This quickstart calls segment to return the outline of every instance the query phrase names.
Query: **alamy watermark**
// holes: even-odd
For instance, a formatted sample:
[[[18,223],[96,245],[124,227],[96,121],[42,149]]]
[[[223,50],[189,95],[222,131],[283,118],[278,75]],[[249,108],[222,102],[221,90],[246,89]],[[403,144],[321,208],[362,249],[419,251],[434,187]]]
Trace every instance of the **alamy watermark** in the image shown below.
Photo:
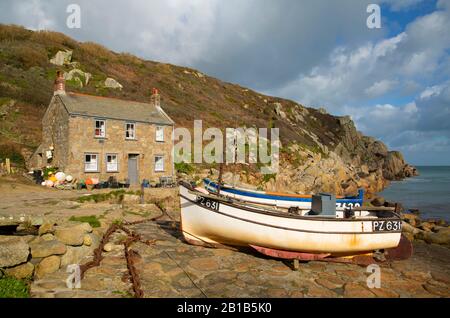
[[[81,287],[81,273],[80,266],[77,264],[72,264],[67,266],[67,268],[66,272],[70,274],[66,280],[66,286],[71,289],[80,289]]]
[[[187,128],[176,128],[173,135],[174,141],[174,163],[206,163],[247,164],[259,164],[261,174],[273,174],[278,172],[280,158],[279,153],[280,149],[279,128],[259,128],[248,128],[244,127],[234,128],[226,128],[224,132],[220,128],[211,127],[203,131],[202,120],[194,120],[193,139],[191,133]],[[206,146],[203,142],[207,142]]]
[[[369,4],[367,7],[366,12],[370,14],[366,20],[366,24],[369,29],[380,29],[381,27],[381,7],[377,4]]]
[[[69,29],[73,29],[77,28],[77,29],[81,28],[81,9],[80,5],[76,4],[69,4],[66,9],[66,13],[70,13],[69,14],[66,20],[66,24]]]
[[[373,288],[377,288],[377,289],[381,288],[381,269],[379,265],[375,264],[371,264],[366,268],[366,272],[371,274],[367,277],[366,283],[368,288],[373,289]]]

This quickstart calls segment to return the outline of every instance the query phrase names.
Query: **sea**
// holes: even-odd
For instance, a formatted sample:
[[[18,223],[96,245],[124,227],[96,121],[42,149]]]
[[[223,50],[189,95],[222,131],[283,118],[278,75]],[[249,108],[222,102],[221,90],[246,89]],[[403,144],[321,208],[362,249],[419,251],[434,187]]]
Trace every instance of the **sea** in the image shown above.
[[[405,179],[401,181],[397,181],[391,182],[390,186],[379,194],[383,197],[388,201],[401,203],[407,209],[418,209],[422,219],[426,219],[437,218],[446,220],[448,223],[450,220],[450,166],[417,166],[420,175],[415,177]]]

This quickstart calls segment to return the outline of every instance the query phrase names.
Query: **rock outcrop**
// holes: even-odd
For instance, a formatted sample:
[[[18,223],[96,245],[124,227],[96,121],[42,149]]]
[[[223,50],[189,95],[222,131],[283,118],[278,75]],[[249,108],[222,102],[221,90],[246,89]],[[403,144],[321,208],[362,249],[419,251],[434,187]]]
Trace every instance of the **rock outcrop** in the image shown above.
[[[104,86],[108,88],[117,89],[121,90],[123,87],[118,81],[112,78],[107,78],[104,82]]]
[[[50,58],[50,63],[55,65],[60,66],[67,65],[71,63],[73,51],[69,50],[65,50],[67,51],[58,51],[55,56],[51,59]]]

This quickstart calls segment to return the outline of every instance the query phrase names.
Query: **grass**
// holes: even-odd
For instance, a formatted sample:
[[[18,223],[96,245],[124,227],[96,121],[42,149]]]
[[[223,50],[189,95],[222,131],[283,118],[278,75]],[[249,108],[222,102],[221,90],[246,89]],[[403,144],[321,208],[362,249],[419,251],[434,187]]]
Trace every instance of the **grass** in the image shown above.
[[[81,216],[77,217],[73,216],[69,219],[70,221],[85,222],[90,224],[92,226],[90,227],[96,228],[101,226],[101,224],[97,217],[94,215],[90,215],[92,216]]]
[[[22,280],[17,279],[12,277],[5,277],[0,280],[0,298],[30,298],[29,286],[27,282]]]
[[[112,200],[111,199],[117,200],[119,202],[121,202],[125,194],[138,195],[140,195],[140,191],[126,191],[122,189],[120,190],[113,191],[106,193],[99,193],[86,196],[79,197],[77,200],[78,202],[83,203],[92,201],[96,203]]]

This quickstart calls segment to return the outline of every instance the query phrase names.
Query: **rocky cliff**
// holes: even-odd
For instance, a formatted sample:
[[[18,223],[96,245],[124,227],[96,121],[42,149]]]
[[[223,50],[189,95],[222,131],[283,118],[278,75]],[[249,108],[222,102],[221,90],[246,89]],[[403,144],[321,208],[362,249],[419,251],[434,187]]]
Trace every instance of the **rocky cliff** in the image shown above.
[[[238,85],[223,82],[192,69],[140,59],[129,54],[113,52],[95,43],[80,43],[62,34],[53,32],[34,32],[15,26],[0,25],[0,158],[9,157],[21,165],[39,143],[41,127],[39,123],[53,93],[52,85],[57,70],[62,70],[66,79],[66,90],[140,101],[150,101],[151,87],[157,87],[161,90],[163,108],[175,121],[178,126],[192,128],[194,119],[203,119],[203,127],[279,127],[281,136],[281,170],[276,175],[264,176],[258,173],[259,169],[251,165],[240,167],[239,182],[261,187],[294,192],[331,191],[340,194],[355,193],[358,187],[364,187],[372,193],[379,191],[391,180],[401,179],[417,173],[414,168],[406,164],[400,153],[388,150],[382,142],[363,135],[357,131],[350,117],[335,117],[323,111],[304,106],[289,100],[263,95]],[[180,170],[202,176],[211,172],[212,166],[202,165]]]

